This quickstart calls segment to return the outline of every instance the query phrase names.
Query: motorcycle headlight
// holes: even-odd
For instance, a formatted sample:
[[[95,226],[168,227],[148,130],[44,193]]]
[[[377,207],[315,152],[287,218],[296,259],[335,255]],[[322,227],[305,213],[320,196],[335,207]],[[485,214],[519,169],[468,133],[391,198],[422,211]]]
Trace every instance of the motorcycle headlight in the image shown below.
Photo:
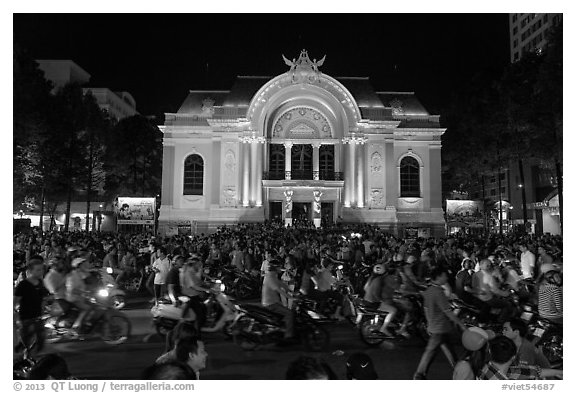
[[[98,296],[103,297],[108,297],[109,295],[109,293],[107,289],[100,289],[98,292]]]
[[[109,267],[107,269],[106,267],[106,271],[108,274],[112,274],[113,273],[113,269]]]
[[[225,284],[220,284],[220,291],[223,292],[224,292],[226,287]]]

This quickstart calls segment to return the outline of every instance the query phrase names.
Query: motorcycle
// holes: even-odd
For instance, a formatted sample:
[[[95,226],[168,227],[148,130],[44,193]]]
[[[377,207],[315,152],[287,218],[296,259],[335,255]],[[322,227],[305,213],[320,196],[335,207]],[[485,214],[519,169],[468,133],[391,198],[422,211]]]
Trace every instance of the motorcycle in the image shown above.
[[[235,342],[245,350],[254,350],[262,345],[271,344],[278,344],[284,342],[284,338],[283,316],[272,311],[264,307],[256,305],[245,304],[241,306],[236,306],[238,313],[229,328]],[[294,298],[295,328],[295,334],[298,341],[303,343],[308,351],[322,351],[328,346],[330,339],[329,333],[314,320],[305,310],[301,305],[301,298]]]
[[[126,295],[125,291],[121,290],[112,275],[114,269],[110,268],[106,268],[95,272],[96,276],[97,276],[99,285],[96,288],[97,297],[98,296],[104,299],[107,299],[114,308],[119,310],[125,307],[126,303]]]
[[[230,327],[231,323],[236,319],[238,312],[235,304],[225,293],[226,286],[219,280],[215,280],[211,289],[210,296],[204,301],[207,311],[207,317],[206,324],[211,326],[202,327],[200,331],[208,333],[223,331],[227,336],[231,336]]]
[[[403,336],[396,336],[388,337],[379,332],[388,313],[365,305],[364,301],[358,300],[358,310],[356,318],[356,325],[359,329],[360,337],[363,342],[370,346],[378,346],[386,340],[395,339]],[[427,323],[424,315],[423,300],[421,294],[397,294],[393,297],[398,300],[405,298],[411,302],[412,306],[412,319],[408,325],[407,330],[421,338],[423,342],[427,342],[429,335],[427,331]],[[393,322],[388,326],[394,331],[400,327],[397,321],[402,320],[405,312],[402,308],[397,306],[398,312]]]
[[[182,316],[183,307],[173,304],[170,300],[164,299],[160,299],[157,305],[153,306],[151,310],[151,313],[153,317],[153,323],[159,336],[166,336],[179,322],[184,320],[189,321],[196,321],[196,315],[192,309],[188,309],[186,317]],[[185,296],[179,296],[178,299],[180,302],[185,303],[189,301],[189,298]]]
[[[227,267],[222,267],[218,275],[218,277],[226,286],[230,295],[238,299],[246,299],[258,297],[260,294],[261,288],[261,284],[259,276],[254,276],[249,273],[239,271],[235,269]]]
[[[563,327],[561,324],[557,324],[536,314],[532,318],[532,323],[529,324],[529,338],[536,347],[540,349],[549,362],[552,368],[562,368],[563,362]]]
[[[82,337],[91,336],[99,337],[106,343],[112,345],[117,345],[127,341],[130,335],[131,327],[130,320],[121,312],[112,307],[106,299],[102,300],[94,296],[87,296],[87,299],[92,306],[85,318],[79,332]],[[65,312],[59,307],[53,307],[50,313],[42,317],[43,322],[46,330],[46,343],[55,343],[72,336],[72,327],[80,312],[80,310],[74,307]]]

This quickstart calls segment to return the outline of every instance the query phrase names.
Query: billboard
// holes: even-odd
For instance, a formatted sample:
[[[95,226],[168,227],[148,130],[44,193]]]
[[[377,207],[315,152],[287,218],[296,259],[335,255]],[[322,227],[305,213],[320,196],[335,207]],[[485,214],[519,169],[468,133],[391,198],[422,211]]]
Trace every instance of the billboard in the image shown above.
[[[481,228],[484,224],[484,210],[482,201],[472,200],[446,200],[446,218],[448,226],[455,227],[480,226]]]
[[[124,224],[154,225],[155,221],[155,198],[133,197],[118,197],[116,205],[117,222],[119,225]]]

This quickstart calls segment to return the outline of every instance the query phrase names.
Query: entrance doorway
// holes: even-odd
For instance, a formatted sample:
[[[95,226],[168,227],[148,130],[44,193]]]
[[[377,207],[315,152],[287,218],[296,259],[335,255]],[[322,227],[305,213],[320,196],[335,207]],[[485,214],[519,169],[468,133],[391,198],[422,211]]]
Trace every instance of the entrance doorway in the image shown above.
[[[282,202],[275,201],[271,201],[270,203],[269,201],[269,219],[272,221],[277,221],[282,222],[282,218],[283,214],[282,209]]]
[[[303,223],[312,222],[312,208],[311,203],[294,202],[293,204],[292,217],[294,222]]]
[[[328,227],[333,225],[334,223],[334,203],[332,202],[322,202],[321,205],[321,226],[324,227]]]

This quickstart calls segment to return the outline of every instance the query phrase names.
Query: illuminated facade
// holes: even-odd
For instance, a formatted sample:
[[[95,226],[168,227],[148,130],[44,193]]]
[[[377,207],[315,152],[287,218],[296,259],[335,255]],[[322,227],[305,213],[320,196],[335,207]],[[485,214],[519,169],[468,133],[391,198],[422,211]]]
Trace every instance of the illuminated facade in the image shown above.
[[[439,125],[439,116],[429,114],[411,92],[375,92],[367,78],[350,77],[334,78],[320,72],[319,68],[325,60],[311,60],[305,50],[297,60],[283,59],[291,69],[276,77],[239,77],[230,91],[191,91],[177,113],[168,113],[162,130],[164,134],[162,192],[159,229],[163,233],[176,233],[178,227],[190,226],[198,232],[210,232],[219,225],[240,222],[261,222],[267,219],[282,219],[287,225],[298,219],[308,219],[318,226],[338,222],[376,224],[402,236],[404,228],[421,228],[425,234],[438,235],[445,233],[441,194],[441,136],[445,130]]]

